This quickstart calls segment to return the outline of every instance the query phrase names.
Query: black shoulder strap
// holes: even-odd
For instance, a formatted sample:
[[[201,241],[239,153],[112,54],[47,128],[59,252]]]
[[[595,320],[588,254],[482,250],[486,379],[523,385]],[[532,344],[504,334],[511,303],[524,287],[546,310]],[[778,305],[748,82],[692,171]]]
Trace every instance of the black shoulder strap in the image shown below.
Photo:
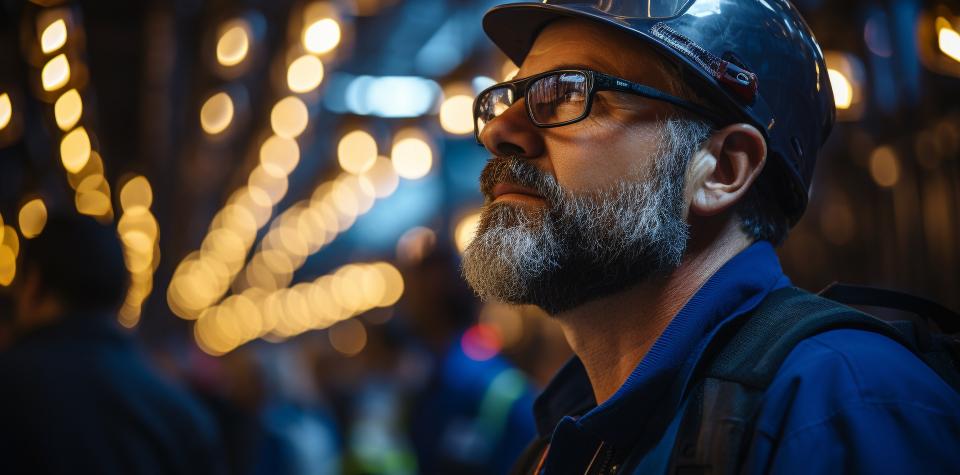
[[[745,321],[729,340],[715,342],[718,347],[713,358],[706,362],[706,377],[735,382],[757,389],[765,389],[773,379],[783,362],[798,343],[812,336],[835,329],[856,329],[880,333],[913,350],[912,344],[893,326],[877,318],[835,302],[793,287],[787,287],[771,293]]]
[[[814,335],[835,329],[859,329],[881,333],[911,348],[910,343],[892,326],[872,316],[793,287],[789,287],[772,292],[751,314],[742,318],[740,324],[724,329],[713,339],[695,371],[693,380],[696,385],[689,393],[688,400],[675,443],[668,473],[685,474],[732,473],[738,471],[745,455],[746,445],[760,398],[793,348],[801,341]]]

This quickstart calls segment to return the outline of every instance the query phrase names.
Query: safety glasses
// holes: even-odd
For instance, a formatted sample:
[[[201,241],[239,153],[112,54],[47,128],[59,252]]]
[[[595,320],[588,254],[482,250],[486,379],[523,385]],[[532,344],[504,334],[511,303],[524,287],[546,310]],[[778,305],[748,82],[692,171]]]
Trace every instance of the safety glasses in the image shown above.
[[[473,111],[476,141],[480,143],[480,135],[487,124],[502,114],[519,99],[526,98],[525,105],[530,121],[538,127],[547,128],[571,124],[584,119],[589,115],[594,94],[599,91],[614,91],[632,94],[669,103],[702,117],[716,126],[722,124],[723,120],[719,114],[705,107],[645,85],[591,70],[562,69],[542,73],[525,78],[496,84],[482,91],[476,98]]]

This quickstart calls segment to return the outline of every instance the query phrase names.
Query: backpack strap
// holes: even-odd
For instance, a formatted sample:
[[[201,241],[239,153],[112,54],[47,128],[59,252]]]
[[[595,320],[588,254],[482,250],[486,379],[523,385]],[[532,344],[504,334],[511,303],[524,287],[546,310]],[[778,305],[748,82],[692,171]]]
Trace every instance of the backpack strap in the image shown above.
[[[793,287],[788,287],[773,292],[750,314],[719,332],[710,343],[694,372],[692,388],[681,420],[668,472],[674,474],[735,473],[742,466],[756,413],[761,398],[782,364],[794,347],[803,340],[818,334],[835,329],[859,329],[883,334],[912,349],[910,342],[892,326],[872,316]]]

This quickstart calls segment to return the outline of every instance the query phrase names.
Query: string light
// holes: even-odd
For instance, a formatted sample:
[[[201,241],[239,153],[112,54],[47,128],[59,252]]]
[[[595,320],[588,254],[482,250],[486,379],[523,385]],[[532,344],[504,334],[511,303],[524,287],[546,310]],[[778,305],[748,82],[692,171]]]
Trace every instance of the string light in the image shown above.
[[[473,98],[467,95],[455,95],[446,99],[441,105],[439,117],[441,125],[444,130],[452,134],[463,135],[468,134],[473,132]]]
[[[430,146],[419,132],[409,130],[398,133],[391,153],[391,157],[395,171],[401,177],[413,180],[421,178],[430,172],[432,165],[432,151]]]
[[[206,100],[203,105],[200,112],[200,119],[202,128],[207,134],[214,135],[221,133],[229,126],[233,118],[234,112],[234,106],[231,98],[226,92],[219,92]]]
[[[853,101],[853,87],[848,79],[841,72],[834,69],[828,69],[828,74],[834,94],[835,104],[838,109],[849,109]]]
[[[8,93],[0,93],[0,131],[7,127],[10,122],[12,118],[13,111],[11,101]]]
[[[66,135],[61,142],[60,148],[62,164],[68,172],[73,173],[79,172],[88,162],[91,152],[91,145],[89,137],[86,131],[83,127],[78,127]]]
[[[45,91],[54,91],[61,88],[69,81],[71,73],[70,66],[65,54],[59,54],[47,62],[41,70],[41,80],[42,86]]]
[[[330,18],[324,18],[310,24],[304,31],[302,41],[305,48],[310,52],[316,54],[324,54],[334,49],[339,43],[341,39],[341,28],[337,21]]]
[[[260,151],[260,164],[266,172],[277,177],[284,177],[293,171],[299,162],[300,156],[299,146],[295,140],[284,138],[279,136],[273,135],[266,140],[262,145]]]
[[[892,147],[888,146],[881,146],[874,150],[871,154],[869,161],[869,168],[872,178],[879,186],[887,188],[896,185],[899,180],[900,172],[900,166],[898,157]]]
[[[70,89],[57,97],[53,107],[53,113],[57,126],[65,133],[60,142],[60,151],[61,161],[67,173],[68,184],[76,191],[74,202],[79,213],[95,217],[99,221],[106,223],[113,219],[113,214],[110,187],[103,175],[103,164],[100,156],[92,149],[91,136],[85,128],[77,125],[81,121],[83,113],[83,104],[80,92],[76,89]],[[65,53],[61,53],[48,60],[40,72],[41,85],[45,91],[56,91],[68,84],[71,78],[71,66]],[[69,36],[67,19],[56,18],[45,26],[39,38],[41,49],[46,55],[62,49],[66,44]]]
[[[41,49],[44,54],[49,54],[63,47],[67,39],[67,29],[65,21],[62,19],[57,19],[57,20],[49,24],[43,31],[41,35]]]
[[[217,61],[222,65],[229,67],[238,65],[246,58],[249,50],[250,40],[250,28],[246,21],[241,19],[237,19],[226,23],[221,29],[222,33],[219,37],[216,48]]]
[[[288,338],[310,330],[330,329],[344,354],[355,354],[364,348],[355,325],[363,325],[350,318],[376,308],[393,306],[403,294],[404,286],[400,272],[391,264],[383,262],[349,264],[307,283],[300,283],[293,287],[269,290],[250,288],[200,312],[193,332],[198,345],[203,351],[216,356],[224,354],[253,339],[270,337]],[[339,334],[347,329],[350,334]]]
[[[55,119],[58,126],[62,131],[67,131],[73,128],[81,118],[83,107],[82,100],[79,93],[76,89],[71,89],[59,97],[56,102],[54,108]]]
[[[288,68],[287,77],[288,86],[292,92],[299,93],[304,93],[309,92],[317,88],[322,82],[324,75],[324,70],[322,62],[314,56],[310,55],[303,55],[292,62]]]
[[[460,253],[463,253],[476,236],[479,227],[481,214],[477,211],[466,215],[456,225],[454,234],[456,246]]]
[[[361,130],[355,130],[344,135],[341,139],[338,145],[338,161],[343,170],[349,173],[356,174],[361,174],[370,170],[373,166],[377,159],[377,146],[376,142],[372,136],[366,132]]]
[[[960,34],[952,26],[949,21],[942,17],[938,17],[936,22],[938,33],[938,45],[940,49],[944,54],[960,63]]]
[[[272,109],[270,118],[272,128],[275,134],[284,138],[293,139],[300,135],[305,129],[309,120],[309,112],[304,102],[295,96],[289,96],[276,103]]]
[[[15,230],[8,225],[3,225],[2,215],[0,217],[0,286],[6,287],[12,283],[16,274],[16,260],[19,253],[19,241]]]
[[[25,203],[21,208],[19,212],[18,218],[20,230],[25,239],[31,239],[39,235],[42,231],[46,223],[47,217],[47,209],[42,199],[36,198]]]

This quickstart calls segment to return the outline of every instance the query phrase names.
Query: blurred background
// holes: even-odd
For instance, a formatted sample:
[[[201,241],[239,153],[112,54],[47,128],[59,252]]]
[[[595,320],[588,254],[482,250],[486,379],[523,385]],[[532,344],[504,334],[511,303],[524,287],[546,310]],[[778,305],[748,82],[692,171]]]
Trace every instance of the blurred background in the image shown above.
[[[17,290],[19,247],[42,233],[48,215],[58,210],[89,216],[117,230],[132,283],[116,319],[145,348],[153,365],[200,400],[218,426],[229,473],[491,473],[504,471],[533,434],[532,399],[570,354],[559,330],[537,309],[478,303],[458,277],[459,254],[473,236],[482,202],[477,179],[488,155],[472,138],[471,98],[481,89],[516,74],[516,66],[493,48],[480,29],[481,14],[500,1],[372,0],[288,1],[24,1],[0,0],[0,285],[7,298]],[[839,115],[837,126],[821,154],[809,210],[779,252],[787,274],[800,286],[815,291],[836,280],[905,290],[960,309],[960,3],[912,0],[796,1],[825,51]],[[5,323],[14,309],[7,302],[0,309]]]

